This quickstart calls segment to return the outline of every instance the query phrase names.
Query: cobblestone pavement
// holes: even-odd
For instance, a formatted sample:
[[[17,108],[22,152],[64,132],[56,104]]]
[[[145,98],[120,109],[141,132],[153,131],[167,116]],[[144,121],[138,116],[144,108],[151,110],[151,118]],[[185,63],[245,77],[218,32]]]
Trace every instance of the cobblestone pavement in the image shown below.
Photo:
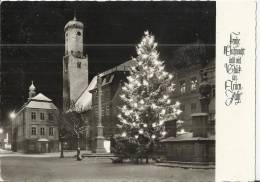
[[[57,157],[48,157],[42,158],[32,157],[34,158],[17,156],[8,157],[6,156],[1,158],[2,164],[2,178],[11,182],[213,182],[214,180],[215,170],[211,169],[204,170],[202,169],[191,169],[173,168],[156,166],[151,164],[141,164],[139,165],[127,163],[119,164],[113,164],[110,159],[85,158],[81,161],[77,161],[73,158],[65,158],[61,159]]]

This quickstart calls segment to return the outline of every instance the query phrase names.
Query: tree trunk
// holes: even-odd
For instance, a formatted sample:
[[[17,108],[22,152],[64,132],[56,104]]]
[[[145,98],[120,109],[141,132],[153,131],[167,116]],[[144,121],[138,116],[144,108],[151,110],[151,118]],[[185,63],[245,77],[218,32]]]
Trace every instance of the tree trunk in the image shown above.
[[[78,133],[77,136],[77,160],[80,161],[81,161],[80,152],[80,137]]]

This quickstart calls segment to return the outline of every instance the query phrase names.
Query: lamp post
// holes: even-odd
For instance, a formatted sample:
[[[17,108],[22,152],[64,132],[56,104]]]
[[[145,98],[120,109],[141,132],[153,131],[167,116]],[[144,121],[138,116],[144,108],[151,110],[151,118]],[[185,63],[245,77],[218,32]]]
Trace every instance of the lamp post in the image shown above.
[[[5,148],[3,147],[4,143],[3,130],[4,129],[0,128],[0,148]]]
[[[11,140],[11,150],[14,150],[14,141],[13,132],[14,126],[13,128],[14,123],[13,122],[16,116],[16,113],[13,111],[9,113],[9,117],[11,120],[11,138],[10,136]]]

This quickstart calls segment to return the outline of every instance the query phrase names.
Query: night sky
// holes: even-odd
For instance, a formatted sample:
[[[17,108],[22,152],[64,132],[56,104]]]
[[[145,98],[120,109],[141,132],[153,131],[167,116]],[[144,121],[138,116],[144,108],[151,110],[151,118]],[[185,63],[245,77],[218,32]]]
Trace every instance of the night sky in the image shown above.
[[[128,60],[135,55],[135,45],[140,41],[144,31],[148,30],[154,34],[159,46],[160,56],[168,63],[173,62],[174,52],[178,47],[195,42],[198,38],[210,48],[208,52],[210,58],[215,56],[215,35],[216,11],[215,2],[1,2],[1,63],[2,79],[1,88],[2,100],[1,107],[3,112],[1,118],[3,123],[6,119],[7,113],[18,108],[27,100],[28,94],[28,90],[31,80],[33,80],[38,91],[51,98],[59,108],[62,104],[62,58],[64,54],[64,27],[67,22],[73,18],[75,11],[78,20],[84,22],[84,37],[85,49],[89,58],[89,73],[90,79],[99,72],[104,71]]]

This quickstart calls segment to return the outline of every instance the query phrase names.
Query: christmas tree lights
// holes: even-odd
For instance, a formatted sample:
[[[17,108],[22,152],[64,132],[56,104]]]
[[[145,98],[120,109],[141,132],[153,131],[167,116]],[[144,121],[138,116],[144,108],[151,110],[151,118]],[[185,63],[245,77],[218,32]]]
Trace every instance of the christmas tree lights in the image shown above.
[[[131,59],[137,62],[136,66],[132,66],[130,70],[130,74],[127,78],[128,82],[126,82],[122,88],[122,93],[120,97],[124,104],[120,109],[120,114],[118,117],[120,121],[120,129],[122,133],[126,133],[125,137],[131,137],[139,141],[140,136],[152,139],[163,137],[166,133],[164,125],[165,121],[176,118],[181,112],[179,108],[180,104],[179,102],[173,103],[169,98],[175,88],[173,81],[174,76],[171,74],[165,71],[164,62],[159,58],[159,54],[157,50],[157,44],[154,40],[154,36],[147,31],[146,31],[141,41],[136,47],[137,57]]]

